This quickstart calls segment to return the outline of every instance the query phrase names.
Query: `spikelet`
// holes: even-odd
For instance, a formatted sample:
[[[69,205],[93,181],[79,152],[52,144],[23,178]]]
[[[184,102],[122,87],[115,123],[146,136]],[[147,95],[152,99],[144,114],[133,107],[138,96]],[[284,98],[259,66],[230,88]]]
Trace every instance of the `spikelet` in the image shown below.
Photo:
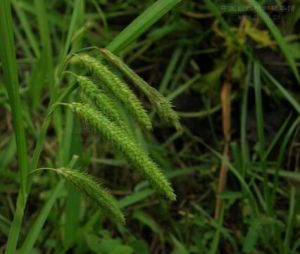
[[[125,223],[125,218],[118,206],[117,202],[113,196],[104,188],[100,184],[95,181],[93,177],[81,171],[65,168],[59,168],[57,169],[51,169],[71,183],[82,192],[86,194],[90,198],[100,207],[101,207],[108,216],[111,216],[114,221],[122,223]]]
[[[181,125],[180,125],[177,113],[173,110],[170,102],[157,91],[154,87],[150,86],[147,82],[138,75],[127,65],[118,57],[105,48],[99,49],[102,54],[106,59],[117,67],[138,89],[146,95],[152,104],[155,108],[161,119],[169,123],[174,125],[178,130],[181,130]]]
[[[122,80],[115,74],[106,66],[92,57],[88,55],[80,55],[79,57],[81,61],[88,70],[98,78],[99,78],[118,100],[120,100],[123,104],[142,126],[149,130],[153,129],[152,128],[152,124],[150,119],[146,112],[141,103],[135,95],[126,84],[123,80]]]
[[[95,105],[94,104],[84,93],[80,94],[80,98],[79,102],[87,105],[92,108],[93,108],[97,111],[99,111],[107,117],[110,121],[114,122],[117,126],[125,131],[128,135],[129,136],[133,139],[135,138],[132,132],[129,127],[126,123],[126,122],[122,120],[119,122],[114,121],[111,116],[107,116],[103,110]]]
[[[121,129],[107,118],[102,113],[95,110],[84,104],[80,103],[72,103],[68,104],[72,111],[80,118],[88,124],[94,127],[99,132],[102,137],[112,144],[114,148],[122,153],[134,168],[138,170],[153,186],[157,191],[165,196],[171,200],[175,200],[176,197],[170,184],[158,167],[148,156],[128,135],[128,134]]]
[[[95,85],[92,80],[85,76],[82,76],[76,75],[77,80],[82,92],[87,98],[88,99],[90,99],[91,104],[93,104],[100,110],[111,120],[116,122],[118,125],[123,126],[124,124],[119,114],[115,104],[109,96],[108,96]]]

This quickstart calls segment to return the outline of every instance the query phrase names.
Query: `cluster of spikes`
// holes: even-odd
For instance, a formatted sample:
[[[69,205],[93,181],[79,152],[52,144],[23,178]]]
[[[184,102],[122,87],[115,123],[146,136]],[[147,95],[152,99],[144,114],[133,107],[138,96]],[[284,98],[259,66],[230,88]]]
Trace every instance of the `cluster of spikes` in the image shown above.
[[[175,200],[176,196],[170,184],[158,166],[149,156],[135,139],[131,131],[120,112],[120,105],[126,110],[135,122],[145,129],[152,130],[152,122],[141,102],[132,91],[124,80],[124,77],[134,85],[136,89],[146,96],[162,120],[180,129],[180,125],[177,114],[172,108],[171,103],[156,90],[146,82],[131,69],[118,57],[114,55],[106,49],[99,49],[103,58],[100,61],[93,57],[87,54],[74,55],[72,61],[73,63],[81,65],[88,75],[84,76],[69,72],[75,77],[81,99],[81,102],[75,102],[64,104],[81,120],[88,126],[92,127],[107,142],[117,151],[122,154],[133,168],[138,171],[140,175],[147,179],[154,189],[160,194],[171,200]],[[124,222],[124,217],[112,195],[92,178],[85,173],[78,171],[62,168],[54,171],[71,182],[99,205],[105,211],[110,215],[118,222]]]

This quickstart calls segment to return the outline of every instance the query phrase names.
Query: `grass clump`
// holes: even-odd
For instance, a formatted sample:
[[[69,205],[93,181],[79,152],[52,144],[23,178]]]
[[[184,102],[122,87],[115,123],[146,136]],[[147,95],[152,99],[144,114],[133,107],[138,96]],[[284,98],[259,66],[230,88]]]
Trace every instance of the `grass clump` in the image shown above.
[[[0,218],[1,249],[8,254],[55,253],[186,253],[194,254],[239,253],[271,253],[294,254],[299,253],[299,162],[299,119],[300,105],[297,91],[299,80],[299,39],[296,26],[299,22],[299,5],[290,1],[262,1],[248,0],[240,4],[235,1],[226,1],[218,4],[213,0],[197,1],[163,0],[147,1],[44,1],[2,0],[0,11],[0,70],[0,88],[1,120],[0,165],[2,202]],[[172,202],[172,209],[165,209],[175,197],[171,182],[175,182],[178,202]],[[126,211],[126,226],[122,225],[124,218],[122,211]],[[158,200],[156,192],[168,198]],[[97,179],[105,179],[106,185],[99,184]],[[163,128],[166,123],[177,128]],[[41,173],[44,166],[51,170]],[[141,176],[138,181],[132,171]],[[85,128],[81,128],[79,122],[85,123]],[[158,116],[162,121],[154,122]],[[110,194],[103,186],[112,190]],[[83,172],[73,169],[84,168]]]

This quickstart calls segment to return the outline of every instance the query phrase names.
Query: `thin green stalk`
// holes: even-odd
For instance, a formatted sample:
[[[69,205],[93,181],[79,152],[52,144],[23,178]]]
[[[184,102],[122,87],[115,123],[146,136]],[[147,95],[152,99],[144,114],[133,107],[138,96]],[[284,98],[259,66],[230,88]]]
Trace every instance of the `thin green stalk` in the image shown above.
[[[240,138],[241,142],[241,150],[243,159],[242,162],[242,173],[243,177],[245,177],[247,172],[247,168],[249,165],[249,150],[247,138],[247,130],[246,132],[247,126],[247,122],[248,102],[248,98],[250,79],[251,68],[251,64],[248,64],[248,69],[247,67],[248,73],[245,81],[245,85],[241,106],[241,121],[240,126],[241,126],[240,130],[241,136]]]
[[[20,24],[21,24],[25,34],[28,39],[29,43],[29,45],[34,53],[34,54],[37,58],[40,54],[40,52],[37,41],[31,26],[30,23],[30,21],[24,11],[20,6],[20,1],[12,0],[12,4],[17,15],[19,20],[20,20]]]
[[[48,22],[48,13],[46,9],[46,2],[43,0],[35,0],[34,4],[35,4],[37,18],[39,30],[40,37],[42,45],[44,56],[45,56],[46,66],[47,71],[46,74],[49,81],[49,83],[48,81],[50,93],[51,95],[55,94],[56,89],[55,85],[54,70],[53,63],[52,50],[51,37]]]
[[[56,108],[57,105],[62,101],[71,93],[76,89],[76,85],[74,82],[74,84],[70,86],[63,91],[58,95],[55,98],[53,97],[49,104],[49,106],[47,110],[46,116],[43,123],[38,136],[36,145],[35,146],[33,153],[32,158],[30,165],[30,170],[36,169],[37,167],[39,158],[42,151],[43,145],[45,141],[47,131],[51,121],[53,112]]]
[[[220,217],[216,222],[216,230],[214,234],[213,240],[212,240],[210,248],[208,253],[210,254],[214,254],[217,253],[218,250],[221,237],[222,226],[224,221],[224,214],[225,210],[224,205],[221,209],[221,212]]]
[[[75,242],[80,221],[80,212],[81,196],[80,191],[69,183],[66,184],[67,196],[63,219],[63,225],[62,235],[63,245],[65,249],[70,248]],[[72,39],[80,27],[84,25],[84,20],[85,0],[76,0],[74,2],[71,19],[65,43],[62,51],[60,63],[57,68],[59,77],[60,77],[65,66],[67,56],[69,51],[73,52],[82,48],[81,37],[76,40]],[[62,156],[61,165],[66,166],[73,154],[77,154],[81,158],[82,142],[80,132],[81,132],[80,127],[76,121],[73,114],[68,110],[65,114],[65,123],[64,138],[59,148],[59,152]],[[67,100],[74,100],[73,94],[71,94]],[[69,82],[73,81],[75,77],[70,77]],[[81,164],[81,160],[78,160],[77,167]]]
[[[15,252],[18,240],[23,216],[24,212],[27,194],[28,174],[28,166],[27,149],[24,126],[22,116],[22,108],[19,91],[19,87],[17,65],[13,32],[13,23],[11,13],[11,6],[9,0],[2,0],[0,3],[0,33],[1,37],[0,44],[0,57],[2,62],[4,75],[4,80],[9,97],[9,101],[12,113],[12,117],[17,147],[18,163],[20,178],[20,186],[14,218],[11,226],[7,243],[6,254],[14,254]]]
[[[300,104],[290,92],[284,88],[284,86],[277,81],[263,66],[261,66],[261,70],[267,78],[272,84],[276,86],[276,87],[280,92],[285,99],[289,102],[297,113],[300,114]]]
[[[295,216],[296,196],[296,189],[293,185],[291,188],[290,194],[289,205],[289,209],[287,219],[287,227],[284,239],[284,252],[282,252],[286,254],[290,253],[291,241],[293,229],[294,228],[293,224],[295,220]]]
[[[288,249],[290,248],[291,241],[291,237],[295,224],[295,208],[297,201],[296,203],[295,196],[295,188],[293,187],[292,186],[290,194],[289,207],[289,213],[287,219],[287,224],[285,233],[284,242],[285,253],[288,253]],[[275,189],[278,185],[278,178],[280,167],[283,164],[284,160],[285,153],[288,148],[288,146],[291,141],[296,129],[299,125],[300,119],[300,117],[297,117],[297,118],[293,123],[287,132],[281,146],[280,147],[278,157],[275,174]]]
[[[52,191],[50,195],[37,218],[31,228],[20,250],[20,253],[24,254],[28,254],[31,252],[35,242],[37,239],[40,233],[40,231],[46,220],[55,202],[59,196],[63,189],[65,181],[66,180],[62,179],[58,183],[54,188]]]
[[[262,96],[261,91],[262,89],[261,84],[260,65],[257,61],[254,64],[254,83],[255,97],[256,119],[257,130],[258,142],[258,152],[260,159],[260,163],[263,176],[264,180],[263,186],[264,190],[264,198],[267,205],[268,212],[271,212],[272,208],[270,206],[270,191],[268,185],[268,179],[266,169],[266,162],[264,156],[265,143],[264,128],[264,118],[263,113]]]
[[[181,60],[180,57],[182,52],[182,48],[180,47],[179,47],[174,50],[169,63],[166,70],[163,78],[159,86],[159,91],[163,94],[165,94],[167,87],[171,80],[173,74],[179,61]]]

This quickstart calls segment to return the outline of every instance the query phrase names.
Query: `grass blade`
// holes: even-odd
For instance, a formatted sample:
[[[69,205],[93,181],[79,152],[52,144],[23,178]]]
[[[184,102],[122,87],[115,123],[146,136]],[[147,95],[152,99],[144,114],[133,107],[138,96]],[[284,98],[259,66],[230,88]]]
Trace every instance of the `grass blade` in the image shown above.
[[[264,123],[263,105],[262,100],[262,92],[261,77],[261,73],[260,66],[258,62],[255,62],[254,65],[253,76],[254,74],[254,82],[255,102],[256,120],[256,124],[258,140],[258,152],[260,159],[259,163],[262,171],[264,182],[263,186],[264,191],[264,195],[265,201],[268,205],[268,206],[269,212],[271,208],[270,205],[269,195],[268,180],[266,170],[266,163],[264,157],[265,144]]]
[[[107,49],[116,54],[117,54],[128,46],[133,42],[140,36],[151,26],[155,23],[164,15],[182,0],[158,0],[152,5],[148,8],[140,15],[129,25],[108,45]]]
[[[20,250],[20,253],[24,254],[31,253],[34,244],[39,236],[39,235],[44,224],[54,204],[62,190],[64,186],[64,180],[61,180],[55,187],[52,192],[44,206],[38,216],[33,225],[28,233],[26,238]]]
[[[4,75],[4,80],[8,94],[11,108],[14,130],[16,138],[19,171],[20,177],[20,187],[15,215],[11,227],[9,234],[6,251],[6,254],[14,254],[16,249],[17,244],[26,201],[28,177],[28,169],[27,148],[22,116],[22,109],[19,91],[18,73],[17,66],[14,38],[13,37],[13,23],[11,13],[11,6],[9,0],[0,1],[0,33],[1,37],[0,44],[0,57],[2,62]]]
[[[282,85],[273,77],[272,76],[265,68],[261,66],[261,69],[262,71],[265,75],[271,82],[272,83],[277,87],[280,92],[293,107],[297,112],[298,113],[300,114],[300,105],[298,101],[282,86],[284,85]]]
[[[299,84],[300,82],[300,78],[298,70],[294,59],[292,55],[284,38],[277,27],[276,26],[271,19],[257,1],[253,0],[247,0],[248,4],[255,10],[257,14],[264,22],[274,37],[278,45],[286,59],[291,68],[291,69],[295,76],[298,82]]]
[[[44,58],[45,60],[46,70],[44,74],[44,80],[48,79],[48,83],[50,91],[50,93],[52,97],[55,92],[56,88],[55,83],[54,71],[53,60],[51,36],[50,33],[48,21],[48,14],[45,1],[43,0],[35,0],[35,5],[38,24],[39,33],[43,50],[42,50],[41,54],[46,58]]]
[[[18,17],[23,28],[27,38],[33,51],[35,56],[38,57],[40,54],[40,52],[37,41],[30,25],[29,19],[28,18],[25,13],[22,9],[20,5],[20,1],[12,0],[12,3],[15,11]]]

